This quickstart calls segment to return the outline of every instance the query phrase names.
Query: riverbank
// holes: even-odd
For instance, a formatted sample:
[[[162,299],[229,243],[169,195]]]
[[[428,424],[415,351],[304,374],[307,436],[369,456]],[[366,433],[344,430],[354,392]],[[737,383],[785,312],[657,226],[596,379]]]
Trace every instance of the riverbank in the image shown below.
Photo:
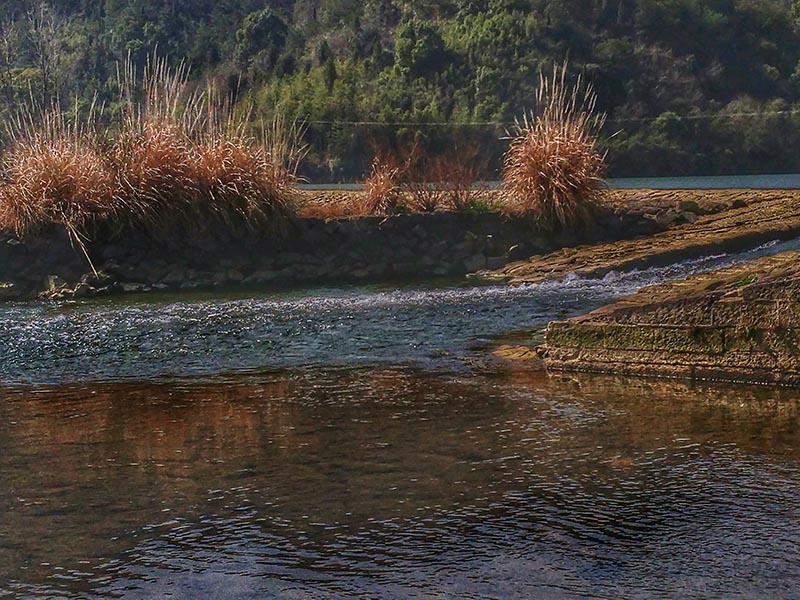
[[[128,230],[99,232],[95,239],[85,242],[86,254],[72,242],[64,230],[55,226],[22,239],[7,235],[0,239],[0,300],[81,298],[105,294],[242,287],[265,289],[323,282],[372,282],[436,276],[461,276],[487,269],[499,269],[510,262],[561,248],[654,234],[681,223],[738,206],[760,202],[764,192],[735,192],[700,194],[696,192],[613,192],[595,227],[576,232],[549,233],[536,230],[529,220],[489,210],[409,214],[386,217],[348,215],[346,207],[358,206],[359,192],[303,192],[296,201],[296,217],[289,219],[282,235],[250,228],[209,226],[170,232],[169,237]],[[339,218],[319,218],[323,208]],[[486,192],[488,206],[497,192]]]
[[[591,278],[602,277],[612,271],[626,271],[673,264],[678,261],[705,255],[734,252],[774,240],[785,240],[800,236],[800,192],[794,190],[731,191],[651,192],[644,197],[664,199],[671,198],[684,208],[705,205],[707,210],[692,210],[665,212],[655,216],[656,221],[665,226],[666,230],[650,236],[597,245],[565,248],[555,252],[512,263],[501,269],[485,271],[479,274],[484,279],[518,285],[561,279],[571,274]]]
[[[657,191],[628,190],[611,192],[595,225],[585,230],[550,233],[536,230],[530,221],[489,210],[409,214],[386,217],[348,215],[347,208],[357,206],[360,192],[348,191],[303,192],[296,201],[296,217],[289,220],[283,235],[247,228],[222,228],[218,226],[170,232],[168,236],[142,232],[101,232],[82,249],[76,248],[64,230],[54,227],[23,239],[7,236],[0,238],[0,300],[65,299],[111,294],[238,287],[264,289],[324,282],[373,282],[425,277],[457,276],[502,269],[509,263],[560,249],[682,231],[681,226],[731,215],[758,213],[785,213],[793,199],[800,199],[800,193],[749,190],[705,191]],[[762,221],[762,235],[770,235],[787,224],[780,220]],[[733,231],[750,231],[749,224],[734,219]],[[491,206],[495,192],[485,192],[485,206]],[[324,209],[338,218],[319,218]]]
[[[542,346],[512,344],[495,350],[501,358],[538,364],[552,371],[581,371],[703,380],[791,385],[800,385],[800,320],[797,308],[800,285],[799,253],[789,252],[642,290],[585,316],[549,324]],[[685,259],[736,252],[768,241],[796,239],[800,234],[800,205],[796,191],[772,191],[761,193],[754,203],[704,216],[656,235],[612,243],[566,249],[514,263],[500,270],[479,274],[485,279],[518,285],[561,280],[568,276],[599,279],[614,271],[619,273],[671,265]]]

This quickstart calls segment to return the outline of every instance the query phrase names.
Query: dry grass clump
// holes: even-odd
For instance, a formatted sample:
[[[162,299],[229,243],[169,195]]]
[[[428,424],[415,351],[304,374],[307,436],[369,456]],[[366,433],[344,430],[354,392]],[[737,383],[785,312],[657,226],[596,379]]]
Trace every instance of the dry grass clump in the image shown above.
[[[453,155],[429,156],[416,145],[401,159],[396,155],[386,152],[380,153],[373,162],[370,175],[365,182],[365,197],[362,208],[363,214],[393,214],[408,212],[459,211],[473,209],[487,188],[481,177],[487,172],[486,164],[478,159],[478,152],[473,149],[461,151],[456,150]]]
[[[405,205],[401,183],[403,174],[406,169],[405,165],[398,164],[397,160],[392,157],[375,157],[372,162],[370,174],[364,182],[364,197],[359,209],[362,214],[369,215],[377,215],[394,214],[405,212]]]
[[[351,191],[333,190],[335,191],[318,192],[307,191],[303,193],[299,199],[298,206],[298,213],[301,217],[327,220],[354,217],[369,216],[364,211],[364,194],[360,191]]]
[[[116,217],[121,207],[115,171],[102,151],[93,127],[95,115],[93,106],[82,128],[74,117],[70,120],[60,111],[52,109],[43,112],[40,122],[35,119],[33,111],[21,111],[9,128],[13,147],[2,156],[2,181],[0,185],[0,229],[22,236],[48,223],[62,223],[73,242],[86,254],[87,233],[97,222]]]
[[[0,187],[0,226],[20,235],[44,222],[62,222],[71,232],[84,231],[91,221],[105,218],[114,213],[116,206],[114,174],[103,159],[94,149],[83,144],[74,144],[67,140],[59,140],[51,144],[42,144],[35,141],[21,144],[5,159],[6,169],[10,182]]]
[[[423,175],[423,179],[428,179],[431,185],[437,192],[435,204],[438,208],[454,211],[463,211],[473,209],[488,189],[485,180],[485,175],[488,169],[486,161],[480,158],[478,150],[474,148],[468,148],[461,150],[457,149],[454,155],[440,155],[432,160],[427,176]]]
[[[283,179],[275,177],[269,158],[262,149],[246,142],[221,139],[203,143],[195,147],[190,164],[197,197],[208,201],[195,202],[194,207],[201,215],[204,208],[230,224],[232,218],[252,226],[276,225],[283,222],[288,210],[289,187]]]
[[[566,66],[554,68],[551,78],[541,76],[537,96],[538,114],[526,115],[510,136],[512,142],[505,158],[502,178],[504,210],[512,214],[532,216],[540,227],[548,229],[586,224],[593,218],[604,193],[605,153],[600,150],[596,140],[606,117],[596,114],[596,96],[590,86],[583,86],[580,80],[571,88],[566,82]]]
[[[97,128],[94,116],[81,120],[76,110],[70,123],[59,110],[44,111],[39,119],[31,109],[12,126],[10,147],[3,159],[3,179],[0,185],[0,227],[21,236],[50,223],[63,225],[82,249],[98,225],[119,229],[136,228],[165,233],[177,228],[204,228],[220,222],[228,226],[256,227],[275,232],[281,230],[290,210],[289,199],[305,149],[300,140],[303,131],[279,118],[256,135],[247,133],[250,114],[236,116],[228,104],[219,102],[212,88],[191,91],[186,67],[171,70],[163,60],[152,60],[140,84],[130,63],[119,80],[124,116],[118,127]]]

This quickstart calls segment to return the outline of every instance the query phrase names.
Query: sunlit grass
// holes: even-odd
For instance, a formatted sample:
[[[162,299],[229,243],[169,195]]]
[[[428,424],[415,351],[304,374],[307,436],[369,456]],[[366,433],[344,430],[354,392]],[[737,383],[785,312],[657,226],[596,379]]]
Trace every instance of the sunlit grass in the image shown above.
[[[257,227],[265,232],[282,230],[290,210],[290,200],[299,165],[305,153],[301,130],[279,116],[259,131],[251,132],[252,114],[236,113],[227,102],[220,101],[213,88],[192,88],[186,67],[169,68],[165,60],[152,59],[140,80],[129,62],[120,73],[121,122],[99,126],[98,109],[82,116],[77,109],[66,115],[56,107],[43,110],[28,106],[10,125],[8,137],[11,141],[3,156],[0,189],[0,228],[23,236],[50,224],[62,225],[81,246],[101,226],[121,230],[136,228],[167,233],[177,226],[206,227],[217,222],[230,226]]]
[[[504,210],[512,214],[532,217],[540,227],[547,229],[583,225],[592,220],[604,193],[605,155],[598,147],[598,134],[604,123],[604,116],[596,113],[596,96],[590,86],[584,86],[580,80],[573,86],[567,84],[565,67],[555,67],[550,77],[541,76],[537,99],[538,109],[533,113],[527,114],[510,135],[511,141],[504,163],[502,181]]]

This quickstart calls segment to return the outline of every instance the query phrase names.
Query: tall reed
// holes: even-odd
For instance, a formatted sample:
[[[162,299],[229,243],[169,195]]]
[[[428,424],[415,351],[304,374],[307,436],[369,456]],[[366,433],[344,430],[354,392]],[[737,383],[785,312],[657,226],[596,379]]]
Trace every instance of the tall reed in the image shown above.
[[[97,107],[93,104],[86,115],[81,116],[76,102],[71,113],[64,113],[55,105],[45,109],[35,108],[33,104],[20,110],[7,127],[6,136],[11,140],[9,149],[2,157],[2,182],[0,186],[0,229],[22,236],[50,222],[63,225],[72,241],[88,256],[85,243],[92,228],[98,222],[114,218],[119,214],[122,204],[115,171],[103,151],[97,127]]]
[[[209,83],[205,88],[191,86],[188,69],[183,63],[172,69],[163,58],[149,60],[140,79],[131,61],[121,67],[119,77],[121,119],[116,124],[99,127],[94,108],[82,119],[77,109],[68,118],[56,107],[42,112],[29,106],[12,122],[9,147],[3,157],[0,190],[0,228],[24,235],[49,223],[62,224],[82,248],[99,225],[118,229],[143,228],[166,235],[218,225],[254,227],[273,232],[281,230],[290,210],[289,201],[299,165],[305,155],[301,129],[280,117],[258,129],[251,129],[252,112],[235,110]]]
[[[566,82],[567,64],[555,68],[549,77],[541,75],[536,100],[537,108],[534,113],[526,114],[509,135],[511,142],[505,158],[502,179],[504,209],[510,213],[532,217],[540,227],[547,229],[584,225],[592,219],[602,199],[604,191],[605,153],[598,147],[598,135],[605,122],[605,116],[596,112],[597,97],[590,85],[586,85],[579,79],[572,87]]]

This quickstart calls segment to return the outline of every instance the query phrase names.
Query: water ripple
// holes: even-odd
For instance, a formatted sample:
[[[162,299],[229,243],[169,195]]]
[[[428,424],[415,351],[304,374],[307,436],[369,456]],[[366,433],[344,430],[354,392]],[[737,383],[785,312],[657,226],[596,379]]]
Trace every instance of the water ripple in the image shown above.
[[[623,274],[612,273],[600,280],[587,280],[571,276],[562,281],[519,287],[417,287],[384,288],[379,286],[256,295],[235,298],[192,296],[105,300],[63,305],[23,304],[0,307],[0,381],[9,384],[38,384],[200,375],[271,368],[309,366],[402,364],[451,369],[461,366],[470,348],[511,330],[534,328],[554,319],[582,313],[644,286],[799,246],[799,242],[772,243],[739,255],[707,257],[670,266]]]

